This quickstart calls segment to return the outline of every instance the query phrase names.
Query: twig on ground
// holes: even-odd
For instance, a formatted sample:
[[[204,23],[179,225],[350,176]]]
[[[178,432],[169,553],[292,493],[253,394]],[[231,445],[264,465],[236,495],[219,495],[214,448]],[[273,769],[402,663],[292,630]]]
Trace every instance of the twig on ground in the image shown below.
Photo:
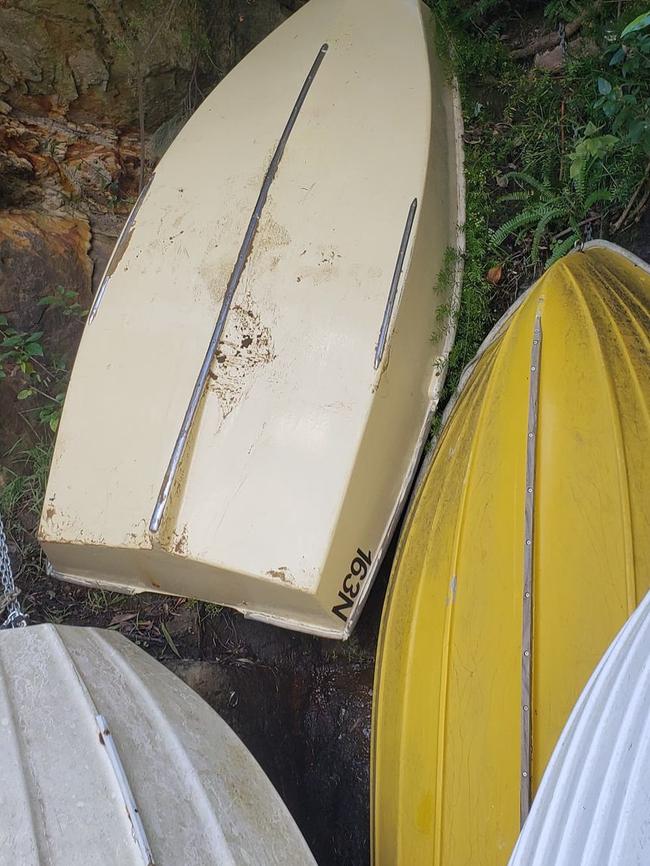
[[[650,187],[649,187],[636,208],[633,214],[633,222],[638,222],[640,219],[647,203],[650,198]]]
[[[648,162],[643,177],[633,193],[626,207],[621,215],[617,220],[612,227],[612,232],[615,233],[619,231],[625,222],[637,198],[644,186],[650,175],[650,162]],[[644,204],[647,197],[644,197]]]
[[[631,218],[627,224],[622,227],[622,231],[625,231],[631,228],[634,224],[639,222],[650,197],[650,186],[632,213]]]
[[[574,230],[573,226],[558,233],[552,237],[552,241],[558,240],[570,234]],[[581,227],[590,223],[597,221],[601,216],[597,215],[585,219],[578,223],[578,227]]]

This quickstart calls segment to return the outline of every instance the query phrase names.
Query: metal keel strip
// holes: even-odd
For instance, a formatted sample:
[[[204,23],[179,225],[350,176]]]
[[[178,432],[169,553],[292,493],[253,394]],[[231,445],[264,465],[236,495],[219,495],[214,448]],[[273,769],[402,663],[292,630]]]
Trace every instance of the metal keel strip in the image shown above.
[[[154,172],[143,187],[119,235],[108,262],[101,282],[97,290],[88,315],[88,324],[90,325],[96,316],[112,274],[112,265],[116,257],[121,257],[134,225],[135,218],[146,195],[154,179]]]
[[[98,714],[95,718],[99,733],[100,742],[105,747],[107,755],[118,784],[132,828],[134,838],[140,852],[144,866],[155,866],[154,857],[145,832],[136,802],[120,757],[104,716]]]
[[[525,508],[524,527],[524,556],[522,638],[521,735],[520,821],[522,826],[531,807],[532,729],[532,668],[533,610],[534,507],[536,454],[538,419],[539,386],[542,334],[541,317],[538,312],[535,320],[531,354],[527,435]]]
[[[375,351],[374,369],[378,368],[382,360],[395,301],[400,277],[403,269],[403,264],[415,216],[417,205],[417,199],[413,199],[409,209],[406,222],[401,241],[385,308],[378,340]]]
[[[158,532],[170,493],[205,386],[214,354],[221,339],[233,298],[244,270],[267,198],[268,192],[275,176],[287,142],[314,79],[328,49],[328,44],[323,44],[319,50],[300,92],[277,146],[268,168],[242,243],[238,256],[227,286],[218,318],[192,393],[160,490],[148,528],[153,534]]]

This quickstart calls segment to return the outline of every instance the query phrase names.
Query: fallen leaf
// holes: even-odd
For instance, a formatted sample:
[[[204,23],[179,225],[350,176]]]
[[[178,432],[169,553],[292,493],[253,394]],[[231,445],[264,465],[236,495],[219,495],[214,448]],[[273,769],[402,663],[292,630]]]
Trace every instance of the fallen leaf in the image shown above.
[[[503,274],[503,265],[496,265],[489,269],[486,275],[486,278],[489,283],[493,285],[497,285],[501,282]]]
[[[109,623],[109,627],[122,623],[123,623],[136,617],[138,615],[135,613],[122,613],[114,616]]]
[[[163,635],[167,643],[174,654],[179,658],[182,658],[164,622],[160,622],[160,627]]]

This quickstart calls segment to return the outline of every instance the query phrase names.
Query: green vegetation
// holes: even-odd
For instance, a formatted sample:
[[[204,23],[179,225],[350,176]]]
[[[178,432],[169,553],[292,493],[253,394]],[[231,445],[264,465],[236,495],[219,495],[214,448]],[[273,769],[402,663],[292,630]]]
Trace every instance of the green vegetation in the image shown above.
[[[437,42],[449,69],[459,80],[465,125],[466,241],[462,302],[458,314],[456,343],[451,355],[443,402],[453,393],[465,364],[472,358],[489,329],[510,304],[543,270],[582,241],[596,235],[620,240],[627,228],[639,221],[650,196],[650,15],[647,0],[607,3],[578,0],[550,0],[542,10],[505,0],[430,0],[437,20]],[[559,49],[559,68],[550,71],[533,66],[534,47],[527,53],[524,47],[561,24],[580,38]]]
[[[22,416],[25,433],[2,458],[0,466],[0,509],[11,550],[15,553],[16,579],[20,582],[21,576],[28,575],[30,584],[43,573],[44,559],[36,539],[36,533],[45,492],[55,433],[59,423],[69,375],[67,365],[44,343],[44,330],[24,331],[13,326],[7,315],[0,315],[0,383],[15,393],[16,409]],[[51,311],[64,318],[84,318],[86,313],[81,306],[76,292],[57,285],[50,295],[40,299],[38,305],[44,309],[41,318]],[[25,606],[29,614],[29,603]]]
[[[444,253],[442,266],[438,274],[435,290],[437,295],[447,296],[451,293],[456,275],[460,257],[459,252],[452,247],[447,247]],[[432,338],[437,341],[443,338],[451,327],[451,323],[455,323],[459,310],[450,304],[446,303],[439,306],[436,311],[436,325]]]
[[[52,432],[56,432],[60,419],[69,373],[65,364],[53,354],[46,359],[42,340],[44,332],[40,330],[25,332],[12,327],[6,315],[0,315],[0,381],[13,376],[24,385],[17,393],[17,401],[30,401],[24,411],[36,416],[38,423],[47,427]],[[86,314],[79,303],[77,292],[57,285],[52,295],[41,298],[38,304],[48,310],[59,310],[64,317],[84,318]]]
[[[10,549],[14,551],[15,577],[18,586],[20,586],[24,575],[32,576],[44,572],[44,558],[35,536],[43,501],[51,457],[51,442],[44,438],[36,444],[22,450],[14,448],[12,453],[4,458],[6,462],[11,461],[12,469],[0,467],[0,508]],[[24,612],[29,614],[29,606],[21,600]]]

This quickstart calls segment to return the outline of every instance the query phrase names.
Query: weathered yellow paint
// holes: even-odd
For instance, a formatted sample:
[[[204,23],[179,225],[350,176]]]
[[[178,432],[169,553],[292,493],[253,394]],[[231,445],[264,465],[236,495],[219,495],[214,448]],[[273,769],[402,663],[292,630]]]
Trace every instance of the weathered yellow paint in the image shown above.
[[[605,245],[592,245],[561,260],[542,277],[491,338],[469,372],[420,483],[404,529],[384,611],[376,676],[373,740],[373,854],[375,866],[498,866],[506,864],[519,830],[522,615],[525,474],[531,343],[536,312],[540,311],[543,331],[534,507],[532,730],[532,784],[534,793],[566,718],[602,653],[650,586],[650,498],[647,494],[650,445],[649,386],[650,274],[640,263]]]

